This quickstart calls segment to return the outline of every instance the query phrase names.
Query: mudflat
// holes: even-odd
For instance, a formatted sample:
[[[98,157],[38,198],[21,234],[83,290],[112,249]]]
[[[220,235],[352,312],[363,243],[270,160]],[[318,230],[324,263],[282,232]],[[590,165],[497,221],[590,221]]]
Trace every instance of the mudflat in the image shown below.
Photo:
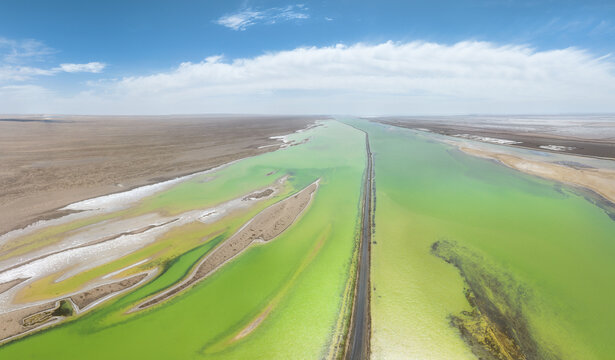
[[[512,168],[529,174],[556,181],[563,182],[591,190],[612,203],[615,204],[615,171],[607,169],[587,168],[582,168],[570,166],[562,164],[556,164],[544,161],[537,161],[517,156],[463,146],[459,146],[460,150],[468,154],[480,157],[496,160],[505,165]]]
[[[501,144],[557,153],[566,153],[586,156],[615,159],[615,126],[613,122],[614,116],[610,115],[597,116],[517,116],[513,117],[499,116],[461,116],[439,117],[384,117],[371,120],[395,126],[419,130],[429,131],[447,136],[469,138],[476,140],[496,143],[500,140],[504,140]]]
[[[22,227],[39,220],[57,217],[66,212],[56,210],[73,202],[141,186],[212,168],[234,160],[275,150],[281,142],[269,137],[287,134],[306,127],[318,118],[307,116],[227,116],[0,116],[0,215],[0,234]]]

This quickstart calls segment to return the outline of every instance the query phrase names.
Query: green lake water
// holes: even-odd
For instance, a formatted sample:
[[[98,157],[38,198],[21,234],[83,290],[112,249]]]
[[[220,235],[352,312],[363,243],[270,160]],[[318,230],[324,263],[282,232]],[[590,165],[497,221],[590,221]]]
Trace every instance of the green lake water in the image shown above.
[[[204,182],[202,175],[142,201],[132,213],[159,211],[170,214],[207,206],[239,196],[270,183],[276,178],[288,174],[290,184],[295,192],[320,178],[320,186],[310,206],[292,226],[280,236],[269,243],[252,247],[193,288],[170,301],[141,313],[124,315],[125,311],[145,297],[167,287],[185,276],[200,258],[242,224],[234,224],[223,234],[183,254],[167,264],[166,269],[158,278],[134,292],[120,297],[77,319],[0,347],[0,359],[197,359],[202,358],[269,359],[318,358],[328,355],[336,334],[343,322],[339,318],[349,310],[344,305],[344,294],[352,278],[360,205],[360,195],[365,164],[364,133],[338,122],[328,121],[324,125],[290,136],[299,140],[309,137],[309,141],[304,144],[242,160],[207,176],[214,179]],[[252,322],[266,309],[270,310],[260,325],[242,339],[232,342],[233,336]],[[265,176],[275,170],[275,175]]]
[[[376,197],[375,227],[371,259],[372,358],[379,359],[476,359],[449,318],[471,308],[464,294],[465,282],[458,268],[431,253],[433,244],[441,240],[451,244],[472,266],[464,269],[468,278],[487,275],[499,285],[499,294],[521,310],[533,337],[550,354],[565,359],[610,359],[615,351],[615,342],[611,341],[615,320],[612,304],[615,293],[615,222],[591,202],[566,187],[514,171],[494,162],[466,155],[424,133],[380,125],[356,119],[340,119],[290,137],[299,140],[310,137],[307,143],[236,162],[211,174],[199,176],[146,199],[117,216],[127,217],[157,211],[170,215],[211,206],[266,186],[285,174],[290,175],[286,196],[321,178],[320,185],[311,205],[287,231],[267,244],[252,247],[193,288],[169,301],[139,314],[123,314],[141,300],[183,279],[205,254],[239,228],[256,210],[215,225],[226,230],[172,258],[158,277],[132,293],[115,298],[84,316],[0,347],[0,359],[314,359],[328,357],[348,314],[347,290],[352,281],[360,217],[360,198],[366,161],[364,134],[345,123],[369,132],[374,161]],[[202,233],[179,234],[158,246],[178,246],[206,235]],[[263,322],[245,337],[234,342],[230,340],[267,309]],[[104,271],[109,272],[145,257],[138,254]]]
[[[346,121],[369,132],[372,151],[374,155],[376,198],[375,232],[372,247],[372,354],[374,359],[456,359],[475,358],[461,338],[458,329],[450,325],[450,315],[471,309],[464,295],[464,283],[459,270],[431,253],[431,246],[437,241],[448,241],[478,259],[476,268],[498,280],[503,292],[520,308],[536,340],[550,354],[563,359],[612,359],[615,349],[612,339],[615,328],[615,262],[615,222],[604,211],[566,187],[512,170],[495,162],[466,155],[452,147],[433,140],[433,135],[356,120]]]

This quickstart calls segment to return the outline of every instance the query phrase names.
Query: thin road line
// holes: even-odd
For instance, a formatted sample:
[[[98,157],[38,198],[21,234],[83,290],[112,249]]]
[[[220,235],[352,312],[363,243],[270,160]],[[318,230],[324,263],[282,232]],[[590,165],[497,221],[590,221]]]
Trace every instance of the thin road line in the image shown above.
[[[360,256],[358,265],[357,280],[355,291],[354,303],[349,336],[349,348],[346,355],[346,359],[352,360],[369,359],[370,343],[370,250],[372,227],[372,213],[373,179],[372,156],[369,141],[369,136],[366,131],[360,130],[365,133],[366,139],[367,167],[364,182],[362,217],[360,244]]]

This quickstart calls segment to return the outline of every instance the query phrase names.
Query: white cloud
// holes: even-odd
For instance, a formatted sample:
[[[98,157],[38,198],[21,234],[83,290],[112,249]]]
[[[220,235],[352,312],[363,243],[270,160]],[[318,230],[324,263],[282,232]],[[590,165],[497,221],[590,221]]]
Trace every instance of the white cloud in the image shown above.
[[[0,55],[2,59],[2,62],[9,63],[18,63],[25,60],[30,61],[40,61],[46,56],[54,53],[55,51],[37,40],[29,39],[21,41],[0,37]]]
[[[308,19],[307,8],[301,4],[296,5],[290,5],[283,7],[279,7],[262,10],[255,10],[250,8],[242,10],[236,13],[225,15],[215,21],[218,24],[229,28],[236,31],[243,31],[249,27],[260,23],[267,24],[274,24],[283,21],[288,21],[302,19]]]
[[[68,63],[62,64],[55,70],[71,73],[83,72],[92,73],[100,73],[106,66],[106,64],[99,62],[90,62],[82,64],[78,64]]]
[[[40,76],[51,76],[63,72],[73,73],[78,72],[99,73],[104,69],[106,65],[100,62],[92,62],[83,64],[65,63],[56,67],[42,66],[42,63],[46,63],[50,55],[56,52],[56,51],[35,40],[14,40],[0,37],[0,85],[10,85],[15,82],[21,82],[28,81]]]
[[[261,12],[247,9],[234,14],[225,15],[217,20],[216,23],[234,30],[244,30],[248,27],[255,24],[257,21],[262,19]]]
[[[48,69],[38,67],[13,65],[0,63],[0,84],[5,84],[13,82],[21,82],[31,80],[38,76],[52,76],[62,72],[71,73],[85,72],[88,73],[100,73],[105,68],[106,64],[98,62],[89,62],[91,63],[79,64],[62,64],[59,66],[54,68]]]
[[[527,46],[502,46],[486,42],[462,42],[451,45],[423,42],[387,43],[300,48],[252,57],[227,60],[220,56],[212,56],[199,63],[186,62],[169,71],[143,76],[132,76],[97,83],[86,91],[75,96],[51,96],[47,102],[33,96],[31,112],[156,114],[161,113],[340,113],[363,114],[424,114],[609,112],[615,112],[615,64],[606,57],[597,57],[583,50],[572,48],[539,52]],[[11,104],[0,100],[0,108],[10,108]]]
[[[52,70],[37,68],[38,67],[20,66],[4,65],[0,64],[0,84],[5,83],[16,81],[23,81],[28,80],[35,76],[46,76],[53,75],[55,72]]]
[[[287,21],[299,19],[308,19],[307,9],[304,5],[300,4],[298,5],[291,5],[281,8],[274,8],[271,15],[267,17],[269,17],[269,23],[274,23],[278,20],[282,20]]]

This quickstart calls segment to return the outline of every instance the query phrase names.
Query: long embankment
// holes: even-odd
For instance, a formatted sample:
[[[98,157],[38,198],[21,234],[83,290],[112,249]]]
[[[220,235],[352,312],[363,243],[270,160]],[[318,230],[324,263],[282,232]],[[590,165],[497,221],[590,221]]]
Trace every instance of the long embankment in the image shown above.
[[[372,228],[372,213],[373,179],[372,154],[370,149],[369,136],[364,130],[366,137],[366,142],[367,164],[364,182],[361,233],[360,240],[359,259],[357,271],[357,281],[355,289],[354,303],[351,318],[350,331],[348,337],[348,345],[346,355],[346,359],[354,360],[361,359],[368,359],[370,351],[370,251]]]

